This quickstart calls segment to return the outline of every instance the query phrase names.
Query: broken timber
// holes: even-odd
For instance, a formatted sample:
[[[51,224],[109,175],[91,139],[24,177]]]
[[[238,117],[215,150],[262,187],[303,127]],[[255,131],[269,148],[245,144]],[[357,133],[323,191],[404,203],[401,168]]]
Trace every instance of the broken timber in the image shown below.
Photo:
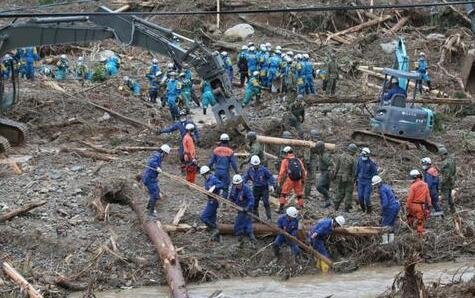
[[[3,262],[2,267],[2,269],[6,276],[7,276],[14,282],[24,291],[27,293],[29,298],[43,298],[39,291],[34,288],[28,281],[9,264],[7,262]]]
[[[311,148],[315,147],[316,143],[312,141],[301,140],[297,139],[287,139],[283,138],[273,137],[258,135],[257,137],[257,141],[261,143],[268,144],[284,145],[293,146],[298,146]],[[335,144],[329,143],[325,143],[325,149],[332,151],[334,151],[336,147]]]
[[[331,39],[335,39],[336,41],[335,37],[336,37],[350,33],[352,33],[357,32],[361,30],[378,24],[382,22],[384,22],[392,18],[394,16],[390,15],[389,15],[384,16],[384,17],[372,20],[366,22],[353,27],[348,28],[330,35],[327,37],[326,42],[327,42]]]
[[[330,259],[322,255],[315,250],[310,246],[293,236],[289,234],[285,231],[273,225],[268,223],[251,213],[247,213],[249,217],[259,222],[268,227],[276,233],[282,234],[286,238],[294,242],[299,245],[302,249],[316,257],[322,261],[326,263],[331,267],[333,263]],[[179,182],[187,186],[192,189],[196,190],[204,194],[209,197],[211,197],[224,204],[229,206],[238,211],[245,211],[245,209],[230,201],[216,194],[208,192],[204,188],[197,185],[189,182],[182,178],[165,172],[161,172],[161,175],[166,177],[174,181]]]
[[[15,217],[26,213],[35,208],[45,205],[47,201],[42,200],[44,201],[33,202],[25,206],[11,211],[0,215],[0,223],[3,222],[10,220]]]

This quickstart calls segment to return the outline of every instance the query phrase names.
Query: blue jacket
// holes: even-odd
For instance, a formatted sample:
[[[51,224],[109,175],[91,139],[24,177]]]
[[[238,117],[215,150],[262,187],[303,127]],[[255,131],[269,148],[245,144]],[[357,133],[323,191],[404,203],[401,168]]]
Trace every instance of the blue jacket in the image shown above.
[[[252,181],[254,187],[267,187],[271,185],[275,185],[275,180],[271,172],[264,166],[260,165],[257,169],[253,166],[249,167],[244,177],[244,183],[246,184],[249,180]]]
[[[209,175],[208,179],[205,180],[204,188],[207,190],[208,190],[213,186],[215,186],[215,190],[212,192],[215,194],[219,194],[220,190],[224,188],[225,187],[223,183],[215,176],[213,175]]]
[[[376,175],[378,171],[378,168],[376,164],[370,159],[364,160],[363,161],[361,157],[359,157],[357,163],[356,175],[358,182],[366,183],[371,182],[372,177]]]
[[[149,78],[147,79],[152,80],[156,78],[156,74],[159,70],[160,72],[160,67],[157,65],[152,65],[149,70],[150,71],[146,74],[146,78]]]
[[[393,191],[390,186],[386,184],[382,184],[380,188],[379,189],[380,200],[381,208],[382,213],[383,213],[394,208],[396,208],[399,206],[399,202],[395,196]]]
[[[323,239],[332,234],[333,230],[333,220],[330,218],[324,218],[319,221],[316,224],[312,229],[310,233],[311,236],[313,233],[317,233],[317,239]]]
[[[177,96],[180,94],[180,90],[178,87],[178,82],[176,79],[174,80],[169,79],[167,83],[167,87],[166,91],[167,101],[169,105],[175,105]]]
[[[397,94],[401,94],[405,96],[407,96],[406,92],[407,91],[397,85],[396,86],[391,88],[383,98],[384,101],[386,101],[390,100],[393,95]]]
[[[270,59],[269,64],[270,64],[270,68],[273,69],[278,70],[280,67],[282,61],[281,57],[277,55],[273,55]]]
[[[289,218],[286,214],[282,214],[278,219],[277,223],[278,227],[284,230],[288,233],[293,236],[297,236],[298,228],[299,218]]]
[[[229,169],[231,165],[236,174],[238,171],[236,158],[232,149],[222,143],[221,145],[214,149],[212,157],[208,165],[210,168],[214,168],[216,172],[225,173],[229,173]]]
[[[248,69],[249,71],[253,71],[257,70],[258,66],[258,58],[255,52],[249,52],[247,56],[247,61]]]
[[[438,197],[438,193],[439,185],[440,181],[439,174],[436,168],[432,167],[422,172],[424,176],[424,183],[425,181],[428,185],[430,192],[431,199],[432,198],[436,198]]]
[[[417,71],[422,74],[426,74],[427,70],[427,63],[425,59],[419,59],[418,63],[418,67]]]
[[[303,62],[303,70],[306,77],[311,78],[312,78],[314,74],[314,70],[313,66],[311,62],[307,60]]]
[[[254,205],[254,197],[252,192],[248,185],[242,184],[242,188],[240,190],[235,186],[233,186],[231,192],[228,199],[241,207],[245,208],[247,210],[252,210]]]
[[[169,133],[173,132],[177,130],[180,132],[181,139],[183,139],[183,138],[186,133],[186,125],[190,123],[194,125],[195,128],[193,132],[196,142],[200,142],[201,141],[201,137],[200,132],[197,126],[193,121],[189,120],[185,120],[184,122],[178,121],[171,125],[161,130],[162,133]]]
[[[162,159],[163,159],[163,155],[158,152],[154,152],[149,160],[147,164],[147,167],[144,172],[144,181],[152,181],[156,179],[158,175],[157,171],[155,170],[157,167],[161,167]]]

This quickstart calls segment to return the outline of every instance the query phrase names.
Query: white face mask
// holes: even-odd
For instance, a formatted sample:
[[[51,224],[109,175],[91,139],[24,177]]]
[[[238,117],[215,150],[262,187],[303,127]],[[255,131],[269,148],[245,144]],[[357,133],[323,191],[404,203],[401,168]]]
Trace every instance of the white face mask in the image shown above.
[[[365,156],[360,157],[363,159],[361,160],[368,160],[368,158],[369,157]]]
[[[430,167],[428,165],[424,165],[421,167],[425,170],[426,170]]]

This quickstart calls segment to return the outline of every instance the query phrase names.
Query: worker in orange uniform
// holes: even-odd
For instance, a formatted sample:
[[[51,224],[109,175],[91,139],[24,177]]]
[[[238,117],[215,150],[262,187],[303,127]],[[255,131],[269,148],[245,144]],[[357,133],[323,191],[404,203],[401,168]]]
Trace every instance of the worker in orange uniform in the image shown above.
[[[425,209],[430,208],[432,204],[431,201],[429,189],[427,183],[423,182],[422,175],[418,170],[411,170],[410,175],[414,180],[411,185],[409,191],[407,202],[407,222],[411,227],[415,219],[417,219],[417,231],[420,236],[425,232],[424,226],[424,222],[426,214]]]
[[[278,178],[278,182],[282,187],[281,195],[279,201],[279,213],[283,213],[284,207],[287,202],[287,197],[289,193],[293,190],[297,197],[297,208],[302,209],[304,205],[303,195],[304,193],[303,188],[306,176],[307,174],[303,162],[295,156],[291,147],[288,146],[283,149],[285,156],[281,164],[279,173]]]
[[[193,136],[193,132],[195,128],[194,124],[188,123],[185,128],[187,132],[183,138],[184,158],[185,163],[184,165],[184,169],[186,173],[186,180],[189,182],[194,183],[196,178],[197,170],[198,169],[196,157],[196,150],[194,141]]]

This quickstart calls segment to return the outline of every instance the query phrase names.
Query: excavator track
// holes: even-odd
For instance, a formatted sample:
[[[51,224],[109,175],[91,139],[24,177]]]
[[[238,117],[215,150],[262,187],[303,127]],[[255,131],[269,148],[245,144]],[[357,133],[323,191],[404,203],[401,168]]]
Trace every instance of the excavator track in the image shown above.
[[[24,124],[5,118],[0,117],[0,152],[6,152],[10,149],[10,145],[13,146],[18,146],[24,143],[27,128]],[[5,144],[8,143],[8,145]]]

